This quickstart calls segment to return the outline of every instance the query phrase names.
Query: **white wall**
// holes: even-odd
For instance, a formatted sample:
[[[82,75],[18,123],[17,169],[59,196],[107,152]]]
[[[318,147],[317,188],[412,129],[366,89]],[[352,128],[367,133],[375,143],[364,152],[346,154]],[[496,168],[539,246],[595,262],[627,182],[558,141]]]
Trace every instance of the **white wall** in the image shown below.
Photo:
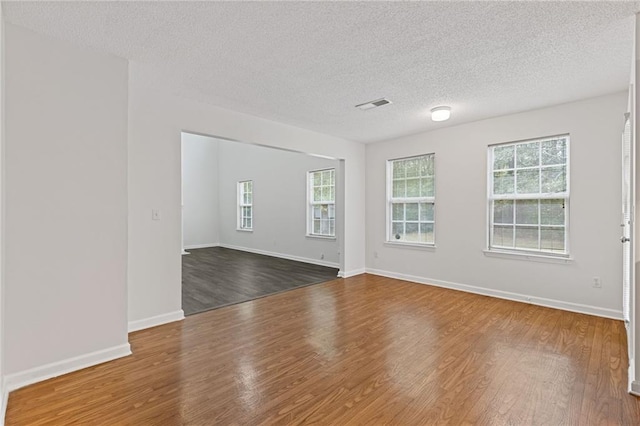
[[[520,298],[503,292],[532,296],[533,302],[617,317],[621,316],[621,247],[620,240],[621,184],[621,152],[620,141],[628,93],[621,93],[524,113],[496,118],[369,145],[366,150],[367,205],[366,258],[367,269],[386,274],[404,274],[418,280],[436,282],[446,286],[466,285],[475,286],[477,290],[500,296]],[[559,134],[570,133],[571,177],[570,244],[573,261],[569,264],[543,263],[527,260],[488,257],[482,252],[486,247],[487,207],[486,197],[487,147],[492,144]],[[431,152],[436,154],[436,250],[421,250],[385,245],[385,161],[389,159]],[[602,289],[592,288],[593,276],[602,277]]]
[[[174,319],[180,313],[181,299],[181,275],[180,148],[181,131],[217,136],[252,143],[341,158],[345,160],[345,228],[343,272],[348,275],[364,271],[364,145],[255,117],[171,95],[162,89],[147,86],[145,64],[131,62],[129,78],[129,268],[128,272],[129,304],[129,321],[139,322],[152,318]],[[162,220],[151,221],[151,209],[160,209]]]
[[[339,247],[336,239],[306,237],[307,228],[307,171],[334,168],[339,174],[339,161],[326,159],[283,150],[227,141],[220,141],[219,171],[220,183],[220,226],[221,244],[229,246],[246,248],[252,251],[267,252],[271,254],[338,267],[339,261]],[[253,180],[253,232],[237,231],[237,181]]]
[[[217,140],[207,137],[186,133],[182,133],[182,192],[183,214],[183,241],[186,248],[210,246],[220,243],[219,230],[218,193],[218,144]]]
[[[127,250],[127,60],[99,53],[40,36],[26,29],[6,24],[5,31],[6,161],[5,176],[6,206],[5,297],[9,302],[5,307],[5,372],[18,384],[128,353],[127,330],[126,254]],[[83,359],[69,360],[79,355]]]

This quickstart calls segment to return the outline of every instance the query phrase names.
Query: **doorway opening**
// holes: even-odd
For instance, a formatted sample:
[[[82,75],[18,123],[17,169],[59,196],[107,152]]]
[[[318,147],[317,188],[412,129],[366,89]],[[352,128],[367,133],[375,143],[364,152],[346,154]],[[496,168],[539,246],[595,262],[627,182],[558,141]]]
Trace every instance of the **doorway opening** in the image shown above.
[[[344,264],[344,160],[241,142],[219,137],[183,132],[181,136],[182,168],[182,306],[185,316],[278,293],[300,287],[336,279]]]

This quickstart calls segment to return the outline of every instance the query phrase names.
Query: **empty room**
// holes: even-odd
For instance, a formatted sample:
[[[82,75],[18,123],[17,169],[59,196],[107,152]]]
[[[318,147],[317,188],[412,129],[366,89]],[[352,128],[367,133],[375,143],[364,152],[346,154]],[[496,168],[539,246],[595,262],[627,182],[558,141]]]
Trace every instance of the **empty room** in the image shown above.
[[[0,10],[0,192],[0,414],[5,425],[150,425],[391,424],[395,425],[640,425],[640,314],[640,251],[636,246],[637,189],[640,2],[471,2],[188,2],[1,2]]]
[[[206,136],[183,133],[181,137],[182,147],[182,211],[183,233],[182,282],[182,310],[188,315],[247,301],[305,286],[335,279],[339,272],[342,219],[342,205],[341,164],[337,160]]]

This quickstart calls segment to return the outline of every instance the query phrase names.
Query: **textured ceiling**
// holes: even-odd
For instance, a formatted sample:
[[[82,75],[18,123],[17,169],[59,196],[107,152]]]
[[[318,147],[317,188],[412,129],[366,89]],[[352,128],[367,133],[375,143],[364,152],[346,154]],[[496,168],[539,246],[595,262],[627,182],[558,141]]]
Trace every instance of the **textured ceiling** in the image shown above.
[[[623,90],[629,81],[633,40],[633,13],[639,9],[638,2],[410,2],[84,2],[80,3],[38,2],[2,2],[7,21],[35,31],[105,51],[146,64],[149,71],[149,84],[167,87],[187,97],[262,117],[357,141],[372,142],[494,116],[512,113]],[[429,118],[428,109],[443,104],[453,107],[452,120],[434,124]],[[353,106],[383,97],[391,99],[393,104],[364,112]]]

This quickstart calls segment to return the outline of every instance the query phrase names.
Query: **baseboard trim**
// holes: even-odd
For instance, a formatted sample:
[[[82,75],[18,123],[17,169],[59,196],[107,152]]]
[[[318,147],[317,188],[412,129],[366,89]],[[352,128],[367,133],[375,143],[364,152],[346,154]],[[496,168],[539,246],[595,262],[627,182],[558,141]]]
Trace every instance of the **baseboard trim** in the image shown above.
[[[129,333],[153,327],[165,324],[172,322],[179,321],[184,319],[184,312],[182,309],[175,311],[139,320],[133,321],[128,322],[128,331]]]
[[[363,274],[366,272],[364,267],[359,269],[357,269],[349,271],[344,271],[340,270],[338,273],[338,277],[343,278],[349,278],[354,276]]]
[[[206,244],[199,244],[184,246],[184,250],[196,249],[205,248],[217,247],[221,245],[218,243],[208,243]]]
[[[131,351],[129,343],[89,353],[48,364],[5,376],[3,383],[4,393],[8,395],[11,391],[39,382],[110,361],[130,355]],[[3,396],[3,407],[7,406]]]
[[[297,256],[262,250],[226,244],[219,244],[220,247],[236,250],[248,252],[258,254],[290,260],[322,266],[334,268],[339,268],[339,264],[334,262],[330,262],[322,260],[318,260]]]
[[[640,381],[632,381],[631,384],[631,388],[629,392],[631,394],[635,396],[639,396],[640,398]]]
[[[388,271],[367,268],[365,272],[375,275],[398,279],[445,288],[509,300],[574,312],[602,317],[619,320],[623,319],[621,311],[593,306],[544,298],[523,294],[490,289],[464,284],[432,279]]]

